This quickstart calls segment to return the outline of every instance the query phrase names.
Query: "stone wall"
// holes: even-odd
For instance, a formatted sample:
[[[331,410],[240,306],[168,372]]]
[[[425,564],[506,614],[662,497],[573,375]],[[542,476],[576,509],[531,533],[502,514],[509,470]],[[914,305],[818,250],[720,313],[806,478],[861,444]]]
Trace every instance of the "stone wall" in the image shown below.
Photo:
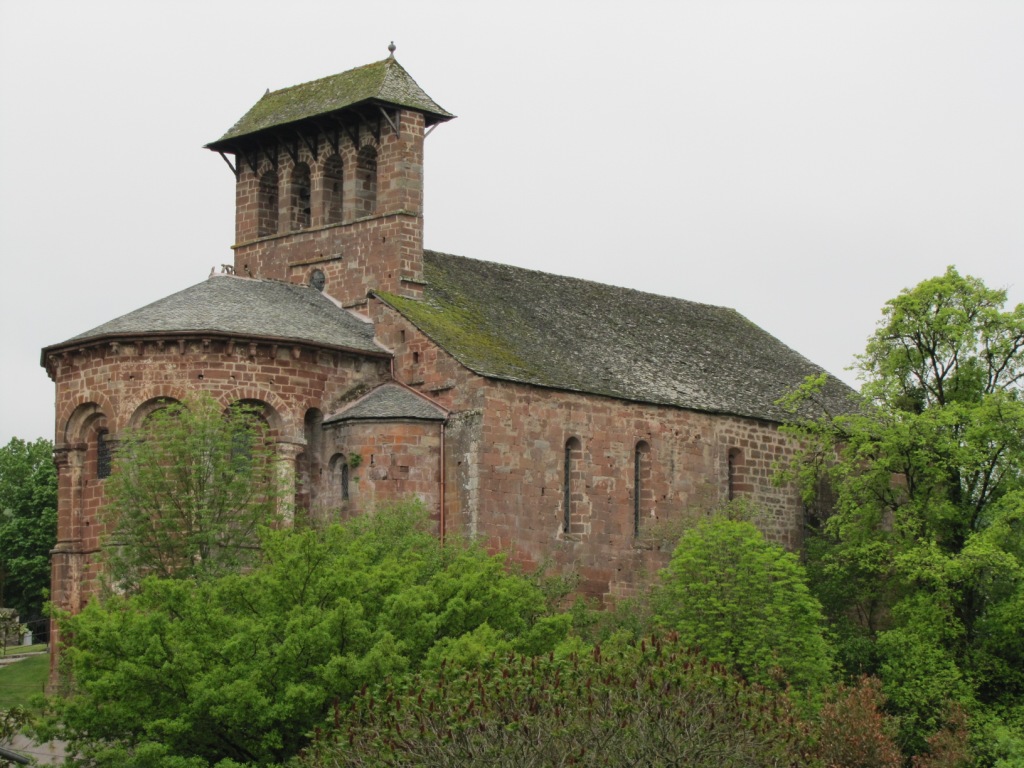
[[[326,273],[326,292],[346,306],[364,303],[371,288],[414,297],[422,294],[423,115],[409,110],[398,110],[397,131],[385,120],[364,123],[354,133],[316,134],[290,148],[276,146],[273,151],[237,157],[235,270],[238,275],[306,283],[316,268]],[[365,156],[368,150],[376,155],[376,172],[369,181]],[[308,201],[301,203],[296,187],[306,188],[308,176]],[[266,189],[270,185],[275,191],[269,203]]]
[[[321,516],[346,518],[371,511],[380,503],[413,497],[422,501],[435,520],[440,522],[441,498],[441,446],[443,427],[439,422],[381,420],[344,422],[327,426],[325,434],[324,464],[330,468],[321,492],[324,509]]]
[[[180,337],[168,339],[89,343],[49,355],[45,364],[56,384],[55,454],[58,471],[58,541],[52,557],[52,600],[56,606],[76,613],[96,591],[97,559],[105,534],[99,513],[104,503],[105,473],[100,456],[103,442],[113,449],[120,431],[140,423],[146,415],[170,400],[182,400],[194,391],[207,392],[226,406],[239,401],[261,405],[286,472],[286,482],[293,482],[296,459],[306,449],[307,413],[324,408],[336,409],[390,377],[387,359],[351,355],[306,346],[265,343],[237,339]]]
[[[795,488],[776,486],[772,480],[776,463],[792,455],[793,445],[774,423],[719,414],[712,414],[486,379],[470,372],[379,299],[370,306],[380,340],[395,351],[395,377],[427,394],[451,411],[446,446],[446,514],[449,526],[485,539],[493,550],[506,550],[529,568],[551,563],[563,572],[578,572],[581,592],[603,599],[636,594],[668,560],[670,544],[693,519],[720,507],[731,498],[746,500],[758,514],[756,521],[771,539],[793,550],[801,544],[802,506]],[[570,507],[566,526],[567,491]]]

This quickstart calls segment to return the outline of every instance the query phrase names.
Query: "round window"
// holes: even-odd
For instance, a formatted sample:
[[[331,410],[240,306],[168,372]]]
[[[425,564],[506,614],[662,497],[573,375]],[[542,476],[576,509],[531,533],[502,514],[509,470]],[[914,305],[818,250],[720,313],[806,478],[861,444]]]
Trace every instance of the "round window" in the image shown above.
[[[326,278],[324,272],[319,269],[314,269],[310,275],[309,284],[318,291],[323,291],[326,283]]]

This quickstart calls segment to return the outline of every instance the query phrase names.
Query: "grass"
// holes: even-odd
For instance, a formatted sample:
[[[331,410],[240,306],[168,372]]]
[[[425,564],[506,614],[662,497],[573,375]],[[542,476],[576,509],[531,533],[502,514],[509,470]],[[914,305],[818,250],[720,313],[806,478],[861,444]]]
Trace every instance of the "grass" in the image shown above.
[[[18,705],[28,706],[32,698],[44,692],[44,687],[47,681],[49,670],[49,656],[45,654],[34,656],[0,667],[0,711]]]
[[[6,656],[14,656],[29,653],[42,652],[48,649],[47,643],[40,643],[29,646],[12,646],[6,649]]]

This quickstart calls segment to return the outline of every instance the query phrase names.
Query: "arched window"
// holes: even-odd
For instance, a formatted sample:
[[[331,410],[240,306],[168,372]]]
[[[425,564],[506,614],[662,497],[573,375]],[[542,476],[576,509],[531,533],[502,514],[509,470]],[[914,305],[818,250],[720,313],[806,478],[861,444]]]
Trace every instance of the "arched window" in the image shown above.
[[[260,178],[258,202],[258,236],[262,237],[276,234],[278,230],[279,211],[278,192],[278,174],[274,171],[268,171]]]
[[[578,503],[579,499],[574,487],[580,481],[580,465],[582,458],[581,442],[573,436],[566,441],[564,455],[563,496],[563,532],[569,532],[571,528],[573,515],[578,512]]]
[[[645,442],[641,441],[635,445],[634,458],[633,530],[635,536],[639,536],[642,518],[646,509],[651,502],[653,495],[650,487],[651,477],[650,446]]]
[[[343,453],[333,454],[330,460],[328,469],[329,487],[325,489],[334,505],[342,504],[350,500],[350,482],[351,470],[347,456]]]
[[[299,163],[294,166],[291,175],[291,179],[289,199],[290,221],[292,230],[299,230],[309,228],[311,221],[311,179],[309,166],[304,163]]]
[[[112,450],[108,430],[104,429],[100,429],[97,433],[97,444],[96,473],[97,479],[105,479],[110,476],[112,469]]]
[[[129,421],[129,428],[136,429],[147,423],[151,416],[161,409],[180,403],[174,397],[160,396],[145,401],[138,406],[133,413]]]
[[[728,453],[727,462],[727,498],[730,502],[736,497],[738,468],[741,463],[741,453],[739,449],[735,448],[731,448]]]
[[[355,200],[356,204],[356,217],[372,215],[376,211],[377,195],[377,150],[371,146],[364,146],[358,151],[357,160]]]
[[[341,223],[342,219],[343,184],[343,167],[341,157],[336,154],[326,160],[323,167],[323,204],[322,216],[324,224],[332,224]]]
[[[275,416],[273,408],[263,401],[252,399],[240,399],[230,404],[227,410],[245,413],[249,418],[234,421],[234,429],[231,434],[230,453],[232,461],[242,467],[248,466],[259,453],[255,450],[259,445],[268,446],[273,433],[270,420]]]
[[[296,482],[295,505],[296,510],[315,511],[320,488],[321,464],[322,413],[317,408],[311,408],[306,411],[304,419],[304,428],[305,448],[296,458]]]

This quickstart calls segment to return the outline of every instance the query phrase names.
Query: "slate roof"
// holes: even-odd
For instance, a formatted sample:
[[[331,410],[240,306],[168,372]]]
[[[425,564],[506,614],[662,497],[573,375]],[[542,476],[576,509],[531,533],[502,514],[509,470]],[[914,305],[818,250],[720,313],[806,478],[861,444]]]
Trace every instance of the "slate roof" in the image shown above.
[[[775,402],[809,376],[822,370],[734,310],[505,265],[429,251],[425,253],[424,274],[427,283],[422,301],[385,294],[378,294],[469,369],[483,376],[636,401],[782,422],[788,416]],[[849,411],[850,387],[830,376],[824,394],[831,408]]]
[[[445,412],[422,397],[402,386],[391,382],[378,387],[337,414],[325,420],[324,424],[354,421],[387,419],[410,420],[443,421],[448,416]]]
[[[213,275],[205,281],[129,313],[44,350],[43,355],[54,349],[103,338],[175,334],[226,334],[287,342],[303,342],[325,347],[347,349],[382,355],[385,351],[375,344],[372,325],[357,318],[317,291],[307,286],[222,275]]]
[[[424,113],[427,125],[448,120],[455,117],[432,100],[393,57],[317,80],[267,93],[222,137],[206,146],[215,150],[229,150],[236,139],[370,102],[384,103],[413,109]]]

